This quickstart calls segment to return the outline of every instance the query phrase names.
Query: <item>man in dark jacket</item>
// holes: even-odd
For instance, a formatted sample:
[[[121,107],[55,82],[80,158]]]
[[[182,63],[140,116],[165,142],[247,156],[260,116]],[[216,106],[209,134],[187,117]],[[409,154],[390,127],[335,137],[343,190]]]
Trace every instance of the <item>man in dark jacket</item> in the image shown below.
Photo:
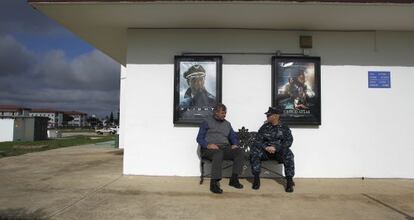
[[[222,104],[218,104],[214,107],[213,116],[208,118],[201,124],[197,138],[197,141],[201,147],[201,157],[206,158],[212,161],[212,169],[210,185],[210,191],[219,194],[223,192],[219,185],[219,182],[222,177],[222,160],[233,160],[233,166],[232,175],[230,179],[229,185],[239,189],[243,188],[243,185],[239,183],[238,176],[241,174],[244,160],[244,151],[238,146],[239,140],[230,123],[225,119],[226,113],[226,106]]]
[[[256,141],[253,145],[251,149],[250,161],[254,178],[252,188],[256,190],[260,188],[260,184],[261,160],[280,159],[284,166],[286,181],[286,185],[285,192],[293,192],[293,185],[294,187],[293,177],[295,173],[294,162],[294,155],[290,149],[293,139],[290,128],[280,122],[280,116],[283,112],[282,108],[270,107],[266,113],[267,118],[267,122],[260,128],[256,137]]]

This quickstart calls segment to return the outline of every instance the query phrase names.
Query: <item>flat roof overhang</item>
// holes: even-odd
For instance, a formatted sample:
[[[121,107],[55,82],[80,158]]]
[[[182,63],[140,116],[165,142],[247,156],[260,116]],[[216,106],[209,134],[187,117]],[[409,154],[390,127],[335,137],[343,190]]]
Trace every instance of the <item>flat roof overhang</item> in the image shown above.
[[[62,25],[95,47],[122,64],[126,65],[127,41],[127,30],[135,28],[165,28],[172,29],[176,28],[197,29],[260,29],[283,30],[312,31],[414,31],[414,0],[376,0],[372,1],[354,0],[344,1],[346,0],[292,1],[288,0],[276,1],[172,1],[165,0],[161,1],[133,1],[97,0],[93,1],[83,0],[28,0],[31,5]]]

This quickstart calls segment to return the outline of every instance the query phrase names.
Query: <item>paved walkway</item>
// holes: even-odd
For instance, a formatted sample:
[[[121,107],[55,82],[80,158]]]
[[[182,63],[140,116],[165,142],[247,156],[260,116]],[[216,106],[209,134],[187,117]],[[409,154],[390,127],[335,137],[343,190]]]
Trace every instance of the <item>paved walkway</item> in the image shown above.
[[[245,185],[245,189],[239,190],[229,187],[226,179],[222,181],[223,195],[214,195],[208,192],[208,181],[199,186],[197,177],[160,177],[122,176],[122,153],[114,149],[97,145],[84,145],[0,159],[0,219],[336,219],[414,219],[414,180],[394,179],[296,179],[296,188],[294,193],[290,194],[285,193],[281,184],[271,179],[262,180],[262,189],[256,192],[250,188],[251,184],[244,178],[241,182]]]

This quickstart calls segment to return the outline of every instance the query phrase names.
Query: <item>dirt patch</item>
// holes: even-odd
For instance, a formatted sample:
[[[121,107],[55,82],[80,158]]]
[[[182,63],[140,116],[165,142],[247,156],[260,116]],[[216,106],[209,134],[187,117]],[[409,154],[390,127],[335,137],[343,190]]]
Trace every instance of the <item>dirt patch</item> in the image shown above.
[[[41,149],[49,146],[47,145],[16,145],[12,147],[15,149],[25,149],[29,150],[36,149]]]
[[[23,208],[19,208],[17,209],[4,209],[0,210],[0,219],[9,219],[30,220],[37,220],[44,219],[44,216],[46,216],[46,213],[42,210],[44,209],[39,209],[33,212],[31,212]]]
[[[123,150],[117,150],[115,151],[106,152],[109,154],[118,155],[123,155],[124,154]]]

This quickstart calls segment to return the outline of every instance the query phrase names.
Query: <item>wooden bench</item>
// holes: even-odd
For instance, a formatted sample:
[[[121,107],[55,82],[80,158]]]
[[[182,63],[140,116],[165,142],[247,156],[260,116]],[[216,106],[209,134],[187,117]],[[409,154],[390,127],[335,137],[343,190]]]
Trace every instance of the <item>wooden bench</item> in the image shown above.
[[[257,132],[249,132],[244,126],[235,133],[238,135],[240,142],[239,147],[243,149],[245,153],[245,161],[241,177],[252,177],[249,158],[250,156],[250,148],[254,143],[256,138]],[[280,160],[270,160],[262,162],[262,174],[269,174],[264,177],[283,177],[282,173],[282,167],[276,165],[281,164]],[[207,166],[211,167],[211,160],[201,157],[200,151],[199,150],[200,162],[200,169],[201,173],[200,178],[200,184],[203,184],[204,177],[209,177],[211,172],[207,174],[205,172]],[[232,160],[224,160],[222,169],[225,170],[232,167]],[[225,177],[231,176],[231,172],[229,175],[222,175]]]

